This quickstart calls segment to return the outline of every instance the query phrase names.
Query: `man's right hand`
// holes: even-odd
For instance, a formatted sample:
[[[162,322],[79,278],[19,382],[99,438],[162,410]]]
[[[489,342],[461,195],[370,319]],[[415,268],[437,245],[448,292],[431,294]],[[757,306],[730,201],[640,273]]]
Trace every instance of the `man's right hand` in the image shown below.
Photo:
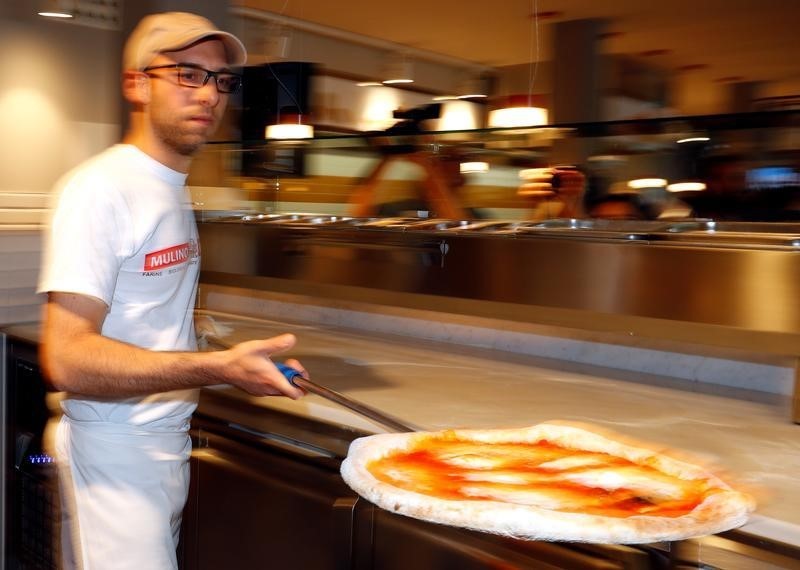
[[[293,399],[299,399],[305,394],[303,390],[292,385],[277,368],[271,359],[272,355],[278,354],[290,349],[295,345],[296,340],[293,334],[285,334],[267,339],[247,341],[236,345],[227,350],[216,353],[225,359],[222,372],[226,382],[256,396],[275,395],[284,395]],[[286,364],[298,370],[304,377],[308,378],[307,372],[297,360],[289,359]]]

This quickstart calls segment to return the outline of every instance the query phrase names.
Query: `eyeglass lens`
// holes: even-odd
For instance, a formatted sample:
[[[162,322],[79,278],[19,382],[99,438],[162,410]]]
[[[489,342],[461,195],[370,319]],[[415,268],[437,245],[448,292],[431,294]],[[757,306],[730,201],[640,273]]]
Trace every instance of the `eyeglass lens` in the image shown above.
[[[223,93],[233,93],[237,91],[241,85],[241,76],[232,73],[222,72],[213,72],[197,67],[178,64],[176,67],[178,74],[178,81],[180,85],[197,88],[204,86],[210,78],[214,78],[216,82],[218,90]]]

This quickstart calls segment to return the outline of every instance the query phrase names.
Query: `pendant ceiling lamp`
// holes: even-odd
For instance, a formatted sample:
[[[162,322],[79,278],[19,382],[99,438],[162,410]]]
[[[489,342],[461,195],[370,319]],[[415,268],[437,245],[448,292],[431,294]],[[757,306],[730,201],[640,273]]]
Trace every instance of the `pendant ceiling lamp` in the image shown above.
[[[489,93],[489,82],[487,78],[483,77],[471,77],[459,83],[457,98],[462,99],[480,99],[487,98]]]
[[[308,118],[299,111],[297,107],[283,107],[280,112],[276,123],[267,126],[265,130],[265,138],[275,140],[297,140],[313,138],[314,132],[313,126],[304,122]]]
[[[534,94],[534,90],[540,55],[539,44],[539,17],[544,15],[538,11],[537,0],[532,0],[532,14],[530,32],[530,48],[528,56],[528,80],[526,86],[526,93],[519,95],[510,95],[505,98],[498,107],[489,113],[488,120],[488,127],[495,128],[536,127],[548,124],[548,113],[542,95]]]
[[[459,163],[459,167],[460,173],[464,174],[469,173],[481,173],[488,172],[490,167],[488,162],[484,161],[467,161]]]
[[[390,57],[385,66],[383,72],[384,79],[381,82],[386,85],[407,84],[414,82],[413,71],[413,63],[403,54],[395,54]]]
[[[628,187],[635,190],[639,190],[653,188],[663,188],[667,186],[667,180],[662,178],[651,177],[649,178],[639,178],[630,180],[626,183]]]
[[[707,187],[705,183],[698,181],[681,181],[673,183],[667,185],[666,188],[669,192],[693,192],[704,191]]]
[[[501,106],[489,113],[488,124],[489,128],[507,128],[540,126],[548,124],[548,112],[541,95],[512,95],[502,99]]]

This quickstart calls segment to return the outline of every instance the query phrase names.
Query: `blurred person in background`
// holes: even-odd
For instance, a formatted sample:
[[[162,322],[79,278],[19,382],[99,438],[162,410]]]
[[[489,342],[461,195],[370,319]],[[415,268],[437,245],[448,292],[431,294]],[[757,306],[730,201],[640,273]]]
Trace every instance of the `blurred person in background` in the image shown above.
[[[556,166],[552,167],[525,169],[520,172],[520,177],[523,181],[517,191],[518,195],[525,198],[529,209],[527,219],[533,221],[554,218],[580,218],[585,216],[584,199],[586,180],[585,175],[576,168],[571,166]]]

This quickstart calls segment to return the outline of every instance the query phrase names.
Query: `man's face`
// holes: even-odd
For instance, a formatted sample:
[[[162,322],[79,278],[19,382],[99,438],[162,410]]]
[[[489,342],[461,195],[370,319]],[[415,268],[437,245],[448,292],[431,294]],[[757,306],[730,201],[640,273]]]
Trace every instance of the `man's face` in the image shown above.
[[[161,69],[151,73],[151,97],[149,105],[149,114],[151,127],[157,139],[169,149],[181,156],[191,156],[204,144],[217,128],[226,106],[228,95],[218,92],[215,79],[211,78],[204,86],[196,88],[183,86],[178,83],[177,69]],[[228,71],[223,43],[214,39],[200,42],[184,50],[160,54],[150,65],[150,67],[173,64],[191,64],[210,71]]]

